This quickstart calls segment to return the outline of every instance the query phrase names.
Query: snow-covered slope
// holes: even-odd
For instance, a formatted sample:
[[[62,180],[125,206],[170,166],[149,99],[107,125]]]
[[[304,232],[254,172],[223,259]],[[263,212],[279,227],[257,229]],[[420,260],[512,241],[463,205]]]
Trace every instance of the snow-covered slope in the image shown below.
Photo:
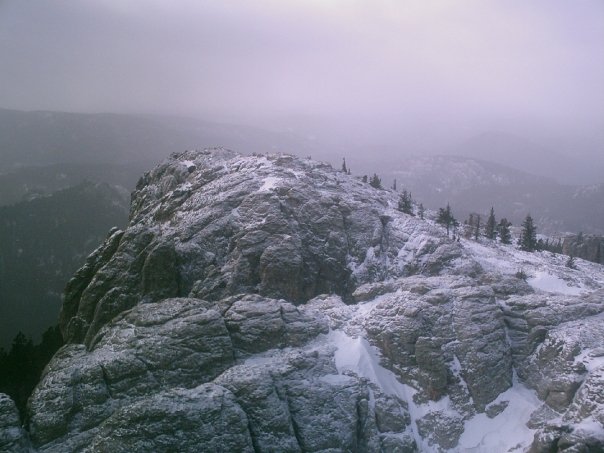
[[[69,343],[53,357],[30,401],[26,436],[15,427],[8,403],[0,419],[0,447],[14,448],[28,441],[34,451],[238,451],[471,452],[585,450],[604,447],[604,380],[603,345],[604,280],[602,266],[578,260],[578,270],[566,269],[563,258],[545,253],[531,254],[491,242],[453,241],[439,225],[397,211],[397,193],[379,190],[317,162],[284,155],[241,156],[221,149],[177,154],[141,179],[133,196],[130,224],[124,232],[114,230],[68,285],[60,324]],[[527,276],[526,281],[515,275],[521,269]]]

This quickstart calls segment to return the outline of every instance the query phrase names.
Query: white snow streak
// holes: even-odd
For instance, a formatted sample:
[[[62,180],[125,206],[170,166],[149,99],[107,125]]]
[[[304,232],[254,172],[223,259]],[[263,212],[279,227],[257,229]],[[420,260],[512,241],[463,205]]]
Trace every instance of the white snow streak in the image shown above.
[[[566,281],[554,275],[553,275],[546,272],[538,271],[535,276],[528,279],[527,281],[533,288],[553,293],[557,293],[569,295],[579,295],[584,288],[568,286]]]
[[[514,385],[505,392],[501,393],[492,404],[508,401],[506,409],[491,420],[485,413],[477,414],[465,422],[464,431],[459,441],[456,451],[472,453],[509,452],[522,452],[532,443],[535,431],[530,429],[526,425],[532,412],[541,406],[542,402],[538,399],[534,392],[523,385],[514,378]]]
[[[430,451],[430,448],[419,435],[415,421],[424,414],[418,414],[417,407],[414,403],[412,397],[415,392],[413,388],[399,382],[393,372],[382,367],[379,363],[379,357],[367,340],[361,337],[351,337],[339,330],[332,330],[329,335],[331,341],[336,345],[335,361],[339,374],[349,370],[377,385],[384,393],[397,396],[409,404],[409,411],[412,421],[412,428],[414,437],[421,451]]]

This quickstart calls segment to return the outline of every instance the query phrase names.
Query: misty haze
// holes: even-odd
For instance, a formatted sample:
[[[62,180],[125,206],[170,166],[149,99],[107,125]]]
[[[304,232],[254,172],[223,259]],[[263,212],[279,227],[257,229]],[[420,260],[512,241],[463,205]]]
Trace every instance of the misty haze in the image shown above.
[[[101,0],[93,2],[0,0],[0,452],[128,451],[231,452],[481,452],[604,451],[604,2],[598,1],[290,0],[227,1]]]

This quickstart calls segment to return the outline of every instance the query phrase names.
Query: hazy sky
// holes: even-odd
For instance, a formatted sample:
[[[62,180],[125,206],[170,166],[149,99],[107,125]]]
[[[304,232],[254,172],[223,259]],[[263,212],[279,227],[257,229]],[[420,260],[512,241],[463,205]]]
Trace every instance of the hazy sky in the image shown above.
[[[398,0],[90,0],[0,0],[0,107],[76,111],[147,112],[177,114],[260,123],[280,120],[303,123],[303,119],[338,121],[344,130],[352,124],[384,136],[396,136],[401,130],[429,132],[435,136],[497,128],[530,129],[546,138],[580,142],[601,150],[604,143],[604,1],[600,0]]]

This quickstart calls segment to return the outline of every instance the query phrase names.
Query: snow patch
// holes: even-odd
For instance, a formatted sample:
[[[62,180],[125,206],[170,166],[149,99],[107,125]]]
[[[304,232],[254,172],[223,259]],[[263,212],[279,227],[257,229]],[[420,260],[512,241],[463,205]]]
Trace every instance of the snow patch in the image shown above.
[[[581,432],[590,433],[587,435],[590,435],[601,440],[604,440],[604,432],[602,424],[597,421],[593,416],[591,416],[574,425],[575,432]]]
[[[281,180],[280,178],[269,176],[270,177],[266,177],[263,181],[263,185],[259,188],[258,192],[267,192],[277,187],[277,185]]]
[[[356,311],[355,316],[364,318],[368,317],[373,310],[383,301],[388,300],[392,297],[393,293],[387,293],[377,297],[372,300],[358,303],[355,307]]]
[[[582,362],[589,373],[601,368],[604,368],[604,348],[600,348],[595,350],[589,349],[585,350],[575,357],[575,363]]]
[[[407,402],[409,406],[409,412],[412,421],[411,428],[416,442],[421,451],[431,451],[431,447],[421,438],[417,429],[416,420],[422,417],[426,411],[419,408],[413,401],[413,396],[416,392],[413,388],[407,385],[400,383],[392,371],[386,369],[379,364],[379,358],[378,354],[365,338],[359,337],[352,337],[339,330],[332,330],[329,335],[331,342],[336,345],[335,359],[336,367],[339,373],[351,371],[375,384],[386,394],[397,396],[402,400]]]
[[[566,281],[554,275],[542,271],[538,271],[535,276],[528,279],[527,281],[533,288],[553,293],[557,293],[569,295],[578,295],[583,291],[583,287],[576,287],[568,286]]]
[[[369,247],[366,252],[365,258],[362,262],[358,263],[356,261],[352,256],[348,255],[347,258],[348,263],[348,267],[351,271],[353,276],[358,277],[362,275],[367,272],[371,262],[375,262],[375,251],[374,247]]]
[[[320,380],[327,383],[331,385],[349,385],[356,382],[354,378],[345,375],[339,374],[331,374],[329,375],[325,375],[320,378]]]
[[[521,452],[531,445],[536,430],[529,429],[526,425],[532,412],[540,407],[542,403],[533,391],[514,379],[514,384],[511,388],[499,395],[497,399],[490,404],[492,405],[507,401],[508,405],[501,413],[491,419],[485,413],[477,414],[465,422],[464,431],[459,441],[456,451],[472,453],[513,452]]]

